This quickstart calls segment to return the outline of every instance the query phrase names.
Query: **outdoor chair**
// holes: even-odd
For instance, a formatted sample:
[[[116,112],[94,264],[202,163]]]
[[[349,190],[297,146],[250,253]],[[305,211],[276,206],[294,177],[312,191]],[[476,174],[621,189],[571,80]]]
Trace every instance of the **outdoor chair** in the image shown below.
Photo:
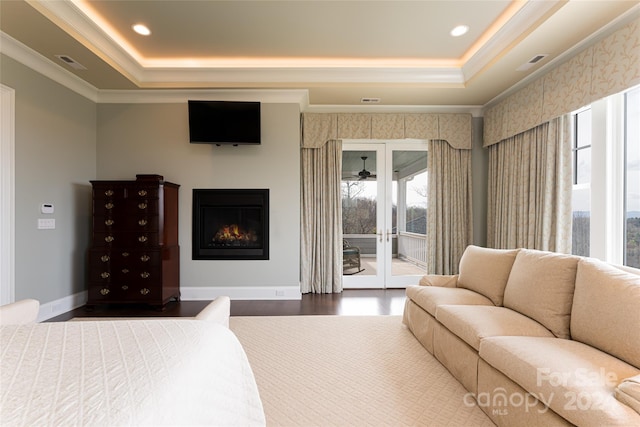
[[[351,275],[356,274],[364,270],[361,268],[360,251],[358,247],[350,245],[350,243],[345,239],[343,239],[343,275]]]

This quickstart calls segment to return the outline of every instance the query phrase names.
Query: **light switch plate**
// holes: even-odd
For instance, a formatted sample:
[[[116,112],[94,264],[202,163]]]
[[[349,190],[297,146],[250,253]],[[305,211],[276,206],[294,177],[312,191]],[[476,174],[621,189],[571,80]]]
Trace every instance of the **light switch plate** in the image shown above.
[[[37,228],[40,229],[55,229],[55,219],[50,218],[42,219],[44,218],[39,218]]]

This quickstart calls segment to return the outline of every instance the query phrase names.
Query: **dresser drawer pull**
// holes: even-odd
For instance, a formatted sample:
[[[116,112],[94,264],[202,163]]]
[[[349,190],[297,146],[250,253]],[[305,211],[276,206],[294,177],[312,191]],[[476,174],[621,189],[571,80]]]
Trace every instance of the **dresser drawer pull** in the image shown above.
[[[112,209],[114,206],[114,204],[110,202],[108,203],[106,203],[105,206],[106,209]]]
[[[147,208],[147,203],[139,203],[138,206],[139,209],[143,210]]]
[[[146,272],[142,272],[140,275],[143,279],[147,279],[146,278],[150,277],[150,273]]]
[[[141,226],[145,226],[149,223],[148,222],[146,219],[142,219],[138,221],[138,224]]]
[[[102,279],[106,279],[110,277],[110,273],[108,272],[102,272],[100,276]]]
[[[139,196],[145,196],[147,195],[147,191],[145,190],[139,190],[138,193]]]
[[[107,236],[103,239],[108,243],[110,243],[114,241],[115,239],[114,237],[109,235],[110,236]]]
[[[106,288],[104,288],[100,290],[100,294],[104,296],[105,296],[110,293],[110,290]]]
[[[101,256],[100,260],[103,262],[108,262],[110,259],[109,255],[104,255],[102,256]]]
[[[114,220],[110,219],[106,219],[108,220],[104,220],[106,221],[104,222],[106,226],[112,226],[114,224]]]
[[[150,257],[147,255],[142,255],[140,258],[140,259],[142,262],[146,262],[150,260]]]
[[[138,237],[138,241],[142,243],[147,242],[148,238],[148,237],[143,235]]]
[[[111,197],[109,196],[113,196],[114,192],[113,190],[106,190],[104,193],[105,195]]]
[[[122,284],[121,289],[125,291],[128,290],[128,286],[127,285],[123,285]]]
[[[141,294],[144,295],[148,295],[150,292],[150,290],[146,288],[142,288],[140,291]]]
[[[121,270],[123,274],[125,274],[129,273],[129,270],[125,268]]]
[[[128,257],[130,254],[127,252],[123,252],[122,255],[124,257]]]

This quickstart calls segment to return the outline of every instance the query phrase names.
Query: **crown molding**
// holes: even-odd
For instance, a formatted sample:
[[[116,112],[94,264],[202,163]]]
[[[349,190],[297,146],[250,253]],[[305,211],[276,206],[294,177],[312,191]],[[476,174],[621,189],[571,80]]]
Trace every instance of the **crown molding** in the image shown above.
[[[0,30],[0,53],[4,54],[43,75],[92,101],[97,102],[98,96],[98,91],[95,87],[51,61],[32,49],[11,37]]]
[[[464,77],[461,69],[454,67],[364,67],[342,68],[338,67],[282,68],[263,67],[261,68],[215,68],[173,69],[147,69],[142,72],[143,79],[137,84],[141,87],[157,87],[169,85],[176,83],[185,84],[196,84],[200,86],[206,86],[211,81],[217,84],[234,83],[270,84],[275,83],[410,83],[431,84],[450,87],[464,87]]]
[[[579,53],[595,44],[619,30],[626,25],[636,20],[640,19],[640,3],[620,16],[567,50],[551,60],[511,87],[499,94],[489,101],[482,107],[484,111],[494,106],[503,100],[522,89],[572,58]]]
[[[117,43],[95,22],[72,1],[68,0],[53,1],[45,0],[26,0],[29,4],[95,54],[131,81],[136,84],[140,81],[144,70],[136,59]]]
[[[558,0],[553,1],[549,0],[547,1],[529,1],[510,19],[500,28],[498,32],[481,47],[462,67],[463,74],[466,81],[470,80],[479,73],[493,61],[501,56],[506,49],[517,39],[526,35],[525,32],[533,30],[530,28],[531,22],[537,22],[543,18],[550,12],[562,7],[566,2]]]
[[[301,110],[308,105],[308,91],[304,89],[297,90],[263,89],[213,89],[209,90],[197,89],[191,90],[175,89],[150,89],[148,90],[105,90],[99,92],[97,102],[102,104],[117,103],[135,104],[140,103],[184,103],[190,100],[209,100],[213,99],[223,101],[259,101],[263,103],[291,103],[300,105]]]

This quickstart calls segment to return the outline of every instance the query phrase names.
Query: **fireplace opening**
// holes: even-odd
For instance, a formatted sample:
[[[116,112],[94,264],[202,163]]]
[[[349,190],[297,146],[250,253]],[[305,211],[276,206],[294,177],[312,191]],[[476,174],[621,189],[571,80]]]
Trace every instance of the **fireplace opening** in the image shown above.
[[[262,260],[269,259],[269,223],[268,218],[269,208],[268,203],[269,189],[193,189],[193,250],[192,259],[197,260]]]

